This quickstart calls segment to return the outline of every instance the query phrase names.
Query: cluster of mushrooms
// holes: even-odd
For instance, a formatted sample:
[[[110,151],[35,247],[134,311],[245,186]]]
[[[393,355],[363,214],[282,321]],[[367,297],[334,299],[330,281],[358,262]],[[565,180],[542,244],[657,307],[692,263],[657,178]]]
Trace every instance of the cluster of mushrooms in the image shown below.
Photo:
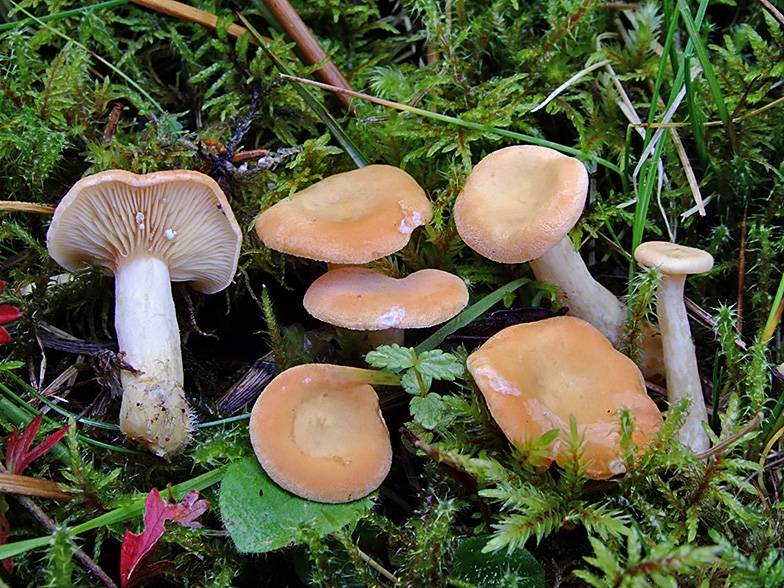
[[[457,199],[453,215],[460,236],[469,247],[496,263],[529,263],[538,280],[553,284],[569,315],[504,328],[468,356],[467,366],[499,427],[513,444],[526,443],[555,428],[562,432],[547,449],[550,462],[563,463],[570,415],[574,415],[585,444],[589,478],[605,479],[625,471],[619,446],[618,411],[627,407],[635,417],[634,443],[642,449],[662,421],[661,413],[645,392],[644,375],[664,370],[670,402],[689,397],[692,405],[679,439],[697,453],[710,446],[703,424],[707,419],[683,298],[685,275],[709,271],[714,260],[706,252],[663,242],[643,243],[634,254],[640,265],[658,268],[662,276],[658,294],[659,325],[646,330],[639,365],[616,349],[622,343],[626,306],[593,278],[567,235],[581,215],[588,189],[588,171],[578,160],[539,146],[512,146],[491,153],[475,166]],[[123,360],[120,428],[129,440],[166,459],[188,444],[193,419],[185,398],[179,332],[169,282],[187,282],[198,291],[211,294],[226,288],[235,274],[242,235],[220,186],[200,172],[178,170],[139,175],[119,170],[94,174],[77,182],[57,206],[47,237],[51,257],[70,271],[96,263],[115,274],[115,329]],[[270,207],[258,217],[255,230],[267,248],[328,263],[328,271],[312,283],[302,300],[307,312],[325,323],[367,333],[371,345],[402,343],[404,329],[435,326],[457,315],[470,300],[466,285],[458,276],[436,269],[419,270],[403,278],[393,278],[368,265],[407,246],[412,231],[432,220],[432,206],[423,189],[405,171],[386,165],[373,165],[325,179]],[[358,499],[379,488],[392,464],[392,447],[376,394],[362,369],[311,363],[283,371],[262,392],[251,411],[250,436],[255,453],[268,475],[283,488],[311,500],[334,503]]]

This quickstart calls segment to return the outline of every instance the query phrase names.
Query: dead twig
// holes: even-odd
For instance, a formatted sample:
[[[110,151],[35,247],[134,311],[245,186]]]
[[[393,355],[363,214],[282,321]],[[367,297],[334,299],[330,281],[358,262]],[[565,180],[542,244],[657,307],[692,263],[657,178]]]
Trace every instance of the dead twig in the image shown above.
[[[210,13],[173,0],[130,0],[136,4],[154,10],[158,12],[186,20],[215,30],[217,27],[218,17]],[[240,25],[230,24],[227,30],[227,34],[235,38],[239,38],[247,33],[246,29]],[[255,42],[251,37],[250,42],[255,44]]]
[[[28,212],[46,214],[53,214],[54,210],[54,206],[43,204],[25,202],[5,201],[0,201],[0,211],[19,212]]]
[[[6,493],[18,495],[33,496],[67,502],[73,498],[72,494],[62,491],[56,483],[51,481],[28,476],[0,472],[0,493]]]
[[[324,63],[316,73],[327,83],[348,90],[352,89],[350,84],[324,50],[318,41],[290,3],[286,0],[265,0],[266,5],[274,15],[288,35],[293,39],[306,60],[312,65]],[[350,100],[344,93],[338,93],[337,97],[345,108],[350,109]]]

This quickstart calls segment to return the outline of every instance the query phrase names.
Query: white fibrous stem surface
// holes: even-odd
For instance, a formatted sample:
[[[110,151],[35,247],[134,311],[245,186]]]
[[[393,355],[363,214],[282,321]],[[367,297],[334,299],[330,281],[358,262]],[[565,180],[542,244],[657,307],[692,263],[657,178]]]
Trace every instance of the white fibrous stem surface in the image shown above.
[[[384,330],[367,331],[367,335],[369,346],[374,349],[383,345],[390,345],[397,344],[403,347],[404,343],[404,336],[405,330],[398,328],[389,328]]]
[[[697,453],[707,450],[710,446],[710,440],[702,426],[702,422],[707,422],[707,413],[702,392],[695,351],[683,297],[685,280],[685,275],[674,275],[662,274],[658,292],[658,317],[662,338],[667,390],[670,403],[675,403],[687,397],[692,399],[690,411],[678,435],[679,440]]]
[[[623,326],[627,315],[627,308],[618,298],[593,278],[577,250],[567,236],[537,259],[529,261],[537,280],[555,285],[558,289],[557,296],[569,310],[569,314],[582,319],[594,326],[608,338],[616,348],[620,344]]]
[[[138,256],[120,260],[115,271],[115,327],[120,351],[125,361],[139,373],[124,370],[120,373],[123,392],[119,427],[126,436],[158,456],[168,457],[180,451],[188,442],[190,429],[190,414],[184,394],[180,338],[171,291],[169,270],[165,262],[150,256]]]

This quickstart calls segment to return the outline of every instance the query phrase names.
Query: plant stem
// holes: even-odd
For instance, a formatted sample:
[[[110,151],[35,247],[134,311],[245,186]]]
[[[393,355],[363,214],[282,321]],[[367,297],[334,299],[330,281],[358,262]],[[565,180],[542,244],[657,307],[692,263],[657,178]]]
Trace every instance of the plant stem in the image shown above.
[[[76,556],[85,567],[89,570],[106,586],[110,588],[118,588],[112,580],[81,548],[76,545],[73,539],[69,535],[69,541]],[[23,506],[46,528],[51,531],[55,531],[57,526],[38,506],[33,500],[26,496],[20,495],[13,495],[16,500]],[[8,470],[0,463],[0,473],[5,474],[9,474]]]

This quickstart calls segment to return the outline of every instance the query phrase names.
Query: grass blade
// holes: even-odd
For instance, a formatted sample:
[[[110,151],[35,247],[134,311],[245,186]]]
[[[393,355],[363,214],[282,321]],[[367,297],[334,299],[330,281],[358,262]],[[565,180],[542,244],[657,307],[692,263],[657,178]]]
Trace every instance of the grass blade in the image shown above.
[[[127,0],[108,0],[108,1],[95,4],[39,17],[36,19],[28,17],[22,20],[0,24],[0,32],[28,25],[37,21],[43,23],[70,17],[71,16],[78,16],[89,11],[106,9],[125,4],[129,1]]]
[[[73,538],[78,535],[107,525],[119,523],[139,516],[143,513],[146,493],[137,497],[133,505],[118,508],[73,527],[69,529],[69,536]],[[202,490],[220,482],[227,467],[223,466],[200,475],[194,478],[171,487],[172,494],[176,500],[180,500],[189,490]],[[0,545],[0,560],[18,555],[34,549],[47,546],[51,539],[51,535]]]
[[[433,349],[443,342],[446,338],[457,330],[471,323],[476,320],[483,314],[506,296],[532,280],[526,278],[520,278],[509,283],[497,289],[464,310],[459,314],[444,325],[422,342],[415,349],[417,355]]]
[[[678,0],[678,4],[684,24],[689,34],[689,37],[701,66],[710,90],[716,104],[719,116],[726,128],[731,132],[732,124],[731,118],[718,83],[718,80],[709,58],[707,50],[699,34],[698,25],[692,17],[688,6],[684,0]]]
[[[480,124],[435,112],[384,99],[358,92],[282,73],[281,77],[295,83],[307,84],[334,92],[342,93],[378,104],[427,118],[441,121],[449,124],[500,136],[508,137],[523,142],[548,147],[575,157],[595,162],[619,174],[621,173],[619,166],[605,159],[581,151],[575,148],[559,144],[537,137],[503,129]]]
[[[368,160],[357,146],[338,124],[332,116],[316,98],[301,84],[296,84],[295,89],[307,104],[329,129],[332,135],[360,168],[369,164]],[[290,77],[292,72],[286,66],[274,53],[264,39],[245,17],[240,13],[236,13],[239,19],[278,70]]]

